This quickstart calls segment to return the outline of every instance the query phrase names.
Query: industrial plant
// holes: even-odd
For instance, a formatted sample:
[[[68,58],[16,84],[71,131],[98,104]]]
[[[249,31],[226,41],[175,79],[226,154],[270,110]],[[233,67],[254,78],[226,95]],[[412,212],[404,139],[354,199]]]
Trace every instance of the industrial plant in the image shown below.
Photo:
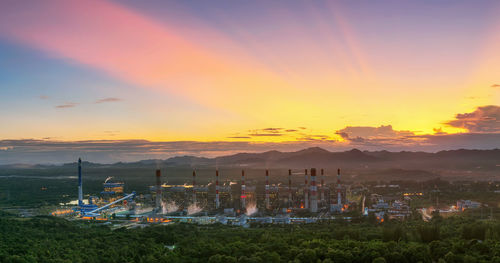
[[[203,224],[208,223],[217,223],[239,225],[247,225],[252,222],[259,223],[310,223],[322,220],[341,219],[351,219],[343,214],[357,205],[347,200],[347,187],[341,184],[341,169],[336,170],[336,183],[329,185],[325,184],[325,170],[312,168],[300,171],[288,170],[288,182],[282,182],[270,184],[271,172],[266,169],[261,176],[266,180],[264,185],[247,185],[245,178],[245,170],[241,170],[241,180],[237,182],[229,180],[221,180],[221,173],[216,169],[213,173],[213,178],[207,185],[197,184],[196,176],[196,169],[192,171],[192,184],[175,185],[164,183],[161,170],[157,169],[154,174],[156,184],[149,187],[150,193],[137,195],[136,192],[124,193],[124,182],[115,181],[110,176],[105,180],[100,196],[89,195],[88,199],[84,200],[82,161],[78,159],[78,196],[77,205],[69,209],[61,209],[53,212],[52,215],[61,216],[69,216],[80,219],[104,221],[123,219],[133,222],[146,223],[191,222]]]

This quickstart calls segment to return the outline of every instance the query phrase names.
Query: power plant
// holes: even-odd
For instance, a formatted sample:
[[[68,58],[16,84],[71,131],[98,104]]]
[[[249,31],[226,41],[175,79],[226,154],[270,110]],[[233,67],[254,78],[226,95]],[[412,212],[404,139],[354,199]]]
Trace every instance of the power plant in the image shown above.
[[[155,172],[155,183],[151,188],[150,200],[141,193],[139,200],[135,192],[124,194],[124,182],[114,181],[109,177],[105,180],[100,197],[90,195],[87,202],[83,198],[82,160],[78,159],[78,205],[71,210],[81,219],[110,220],[117,218],[124,218],[136,222],[161,223],[177,221],[214,223],[218,222],[230,224],[246,224],[250,222],[273,223],[315,222],[339,217],[335,214],[346,212],[349,208],[350,204],[347,199],[346,188],[341,183],[340,176],[340,169],[337,170],[336,184],[325,185],[325,169],[320,169],[320,183],[318,188],[316,168],[305,169],[303,173],[289,170],[287,176],[288,182],[283,184],[275,179],[275,183],[271,184],[270,179],[270,169],[265,169],[262,175],[264,182],[262,188],[256,187],[258,183],[251,183],[250,187],[245,179],[245,170],[241,170],[241,180],[237,190],[238,183],[226,180],[221,183],[219,179],[219,170],[215,169],[215,183],[210,182],[206,185],[199,184],[196,178],[197,174],[196,170],[192,170],[192,184],[174,185],[162,183],[162,172],[159,168]],[[294,184],[294,179],[298,175],[304,175],[304,184]],[[239,197],[234,198],[233,191],[240,191]]]

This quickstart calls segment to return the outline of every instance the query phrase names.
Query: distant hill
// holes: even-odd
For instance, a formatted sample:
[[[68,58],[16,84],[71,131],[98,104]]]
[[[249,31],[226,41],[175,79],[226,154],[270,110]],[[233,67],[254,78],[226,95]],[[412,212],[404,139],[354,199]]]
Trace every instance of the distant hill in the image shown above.
[[[159,168],[165,169],[171,179],[185,180],[185,176],[190,174],[190,170],[195,169],[199,171],[200,178],[212,178],[214,168],[226,170],[226,174],[237,177],[239,169],[249,169],[249,176],[260,174],[257,170],[264,169],[275,169],[280,170],[279,175],[286,176],[287,169],[323,168],[329,171],[334,171],[338,168],[343,169],[344,174],[353,176],[355,180],[380,180],[384,178],[394,180],[427,180],[439,177],[453,180],[466,178],[476,180],[498,180],[500,173],[500,150],[464,150],[441,151],[436,153],[418,152],[361,151],[357,149],[340,152],[331,152],[321,148],[315,147],[293,152],[270,151],[259,153],[243,153],[213,158],[209,158],[190,156],[181,156],[164,159],[154,159],[135,162],[106,164],[82,162],[87,174],[92,174],[102,179],[111,176],[123,177],[130,175],[127,180],[133,177],[141,180],[154,178],[149,176],[152,170]],[[60,165],[27,165],[17,164],[0,166],[0,176],[21,174],[26,175],[74,175],[76,167],[76,162]]]
[[[329,168],[334,167],[353,168],[412,169],[424,170],[435,169],[468,170],[472,169],[477,170],[500,171],[500,149],[490,150],[461,150],[441,151],[436,153],[418,152],[361,151],[357,149],[341,152],[333,152],[317,147],[291,152],[270,151],[259,153],[243,153],[213,158],[209,158],[190,156],[182,156],[170,158],[163,160],[147,160],[129,163],[116,163],[110,166],[125,166],[134,167],[141,166],[176,167],[240,167],[263,168],[304,168],[317,167]]]

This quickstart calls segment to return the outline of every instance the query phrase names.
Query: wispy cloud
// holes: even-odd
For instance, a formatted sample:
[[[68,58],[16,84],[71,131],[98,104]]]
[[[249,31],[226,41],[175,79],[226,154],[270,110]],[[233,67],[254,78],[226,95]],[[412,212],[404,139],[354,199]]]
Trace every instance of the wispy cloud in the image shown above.
[[[247,135],[249,138],[254,137],[284,137],[284,140],[308,141],[317,140],[327,140],[331,137],[327,135],[320,135],[314,134],[305,127],[291,128],[284,128],[268,127],[270,128],[265,128],[249,130]]]
[[[118,131],[111,130],[107,131],[104,131],[104,134],[107,136],[115,136],[119,134],[120,132]]]
[[[500,84],[494,84],[490,86],[494,88],[499,88],[500,86]]]
[[[259,137],[275,136],[281,136],[284,134],[278,133],[253,133],[249,134],[250,136]]]
[[[37,97],[40,99],[45,100],[49,99],[49,97],[45,95],[41,95]]]
[[[114,97],[106,97],[108,98],[103,98],[96,101],[95,103],[98,104],[103,103],[114,102],[118,102],[122,101],[122,99]]]
[[[282,128],[265,128],[263,129],[262,130],[262,131],[274,133],[279,133],[284,129]]]
[[[55,108],[61,109],[72,108],[77,106],[79,104],[77,103],[71,102],[67,102],[65,103],[60,105],[56,105]]]

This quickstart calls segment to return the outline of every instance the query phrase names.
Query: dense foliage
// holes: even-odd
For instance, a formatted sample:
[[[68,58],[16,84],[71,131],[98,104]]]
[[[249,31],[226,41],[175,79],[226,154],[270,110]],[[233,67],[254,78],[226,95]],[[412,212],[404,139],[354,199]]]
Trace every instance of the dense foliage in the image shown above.
[[[214,225],[201,226],[186,224],[177,224],[131,229],[120,228],[113,230],[105,225],[47,217],[37,217],[29,219],[22,219],[4,214],[0,216],[0,262],[7,262],[500,262],[500,223],[493,221],[483,221],[458,217],[444,219],[437,217],[430,222],[415,220],[404,222],[389,222],[382,224],[366,222],[351,223],[343,222],[332,222],[325,224],[295,225],[255,225],[248,228]]]

